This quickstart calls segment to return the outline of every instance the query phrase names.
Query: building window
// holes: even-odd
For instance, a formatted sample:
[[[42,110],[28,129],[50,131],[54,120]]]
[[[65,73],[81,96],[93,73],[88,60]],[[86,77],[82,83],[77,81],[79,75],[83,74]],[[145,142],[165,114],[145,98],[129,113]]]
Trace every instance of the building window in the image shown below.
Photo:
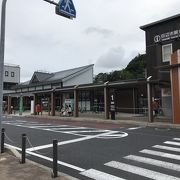
[[[9,72],[7,71],[5,71],[5,76],[8,76],[9,74]]]
[[[14,77],[15,73],[13,72],[11,72],[11,77]]]
[[[172,50],[172,44],[165,44],[167,45],[163,45],[162,48],[162,61],[165,62],[170,62],[171,58]]]

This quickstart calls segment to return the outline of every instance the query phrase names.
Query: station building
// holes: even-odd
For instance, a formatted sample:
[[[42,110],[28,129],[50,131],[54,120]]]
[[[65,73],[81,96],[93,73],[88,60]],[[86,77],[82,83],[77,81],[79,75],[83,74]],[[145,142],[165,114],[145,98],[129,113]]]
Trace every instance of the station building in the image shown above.
[[[175,108],[179,107],[179,102],[175,102],[175,100],[179,99],[179,85],[180,81],[178,73],[179,71],[179,60],[180,38],[180,14],[160,20],[140,27],[141,29],[145,31],[146,43],[147,67],[147,72],[148,76],[152,76],[151,80],[159,81],[159,85],[152,88],[152,97],[156,98],[156,97],[161,99],[161,104],[165,115],[172,116],[174,120],[174,112]],[[177,111],[175,116],[180,117],[180,115]],[[180,123],[180,120],[173,123]]]
[[[109,119],[110,111],[110,102],[113,95],[117,113],[118,112],[131,113],[135,114],[144,113],[141,111],[146,111],[146,103],[142,100],[146,98],[146,80],[145,78],[126,81],[122,81],[101,83],[93,84],[93,69],[94,65],[92,64],[90,65],[84,66],[67,70],[52,73],[38,72],[34,72],[30,81],[25,82],[18,85],[14,87],[14,92],[12,93],[5,94],[9,105],[13,105],[14,109],[18,111],[19,107],[20,101],[23,101],[23,106],[24,110],[32,110],[31,103],[33,100],[34,105],[41,104],[42,110],[47,111],[49,115],[53,116],[58,114],[62,107],[69,105],[72,107],[75,117],[82,115],[88,115],[86,114],[92,112],[96,115],[102,118]],[[35,113],[33,110],[31,113]]]
[[[179,70],[180,54],[179,50],[180,46],[180,14],[142,26],[139,28],[145,31],[146,41],[147,69],[147,77],[140,79],[112,82],[101,83],[93,84],[93,64],[76,68],[58,72],[52,73],[34,72],[30,81],[23,83],[14,87],[14,92],[3,95],[8,99],[8,104],[16,106],[23,103],[24,108],[30,109],[32,100],[34,105],[38,103],[41,104],[42,108],[47,109],[49,115],[54,116],[63,106],[71,104],[73,111],[73,116],[77,117],[88,112],[100,113],[102,118],[109,119],[112,106],[111,102],[113,98],[116,113],[124,113],[132,115],[133,119],[138,118],[140,119],[142,116],[147,118],[147,112],[148,110],[151,114],[149,121],[152,122],[153,116],[152,106],[148,107],[147,98],[147,85],[150,85],[150,100],[158,99],[161,107],[161,115],[169,120],[169,122],[176,123],[180,123],[178,119],[180,116],[179,112],[180,106],[180,81],[179,77],[180,75]],[[126,119],[124,115],[122,119]]]

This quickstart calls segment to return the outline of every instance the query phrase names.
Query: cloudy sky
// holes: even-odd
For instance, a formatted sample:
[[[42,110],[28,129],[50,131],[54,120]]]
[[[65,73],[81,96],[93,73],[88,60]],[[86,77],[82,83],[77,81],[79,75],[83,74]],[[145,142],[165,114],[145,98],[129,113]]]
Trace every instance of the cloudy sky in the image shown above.
[[[77,13],[77,18],[73,20],[70,20],[55,14],[55,6],[41,0],[7,0],[6,36],[5,59],[5,63],[21,65],[21,82],[30,79],[34,71],[39,70],[53,72],[95,63],[94,70],[94,74],[98,74],[100,72],[109,72],[113,70],[119,70],[125,67],[131,59],[139,53],[145,53],[145,35],[143,31],[139,29],[139,26],[174,15],[179,13],[180,5],[180,0],[121,0],[73,0]]]

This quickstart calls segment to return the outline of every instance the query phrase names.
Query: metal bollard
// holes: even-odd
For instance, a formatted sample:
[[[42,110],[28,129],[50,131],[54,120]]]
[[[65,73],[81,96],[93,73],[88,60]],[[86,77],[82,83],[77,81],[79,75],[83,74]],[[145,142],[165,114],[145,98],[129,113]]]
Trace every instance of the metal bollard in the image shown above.
[[[26,153],[26,134],[22,134],[22,154],[21,163],[24,164],[25,163]]]
[[[58,175],[58,166],[57,162],[58,156],[58,145],[57,147],[58,141],[57,140],[53,140],[53,178],[56,178]]]
[[[5,133],[5,128],[2,128],[1,137],[1,153],[4,153],[4,147]]]

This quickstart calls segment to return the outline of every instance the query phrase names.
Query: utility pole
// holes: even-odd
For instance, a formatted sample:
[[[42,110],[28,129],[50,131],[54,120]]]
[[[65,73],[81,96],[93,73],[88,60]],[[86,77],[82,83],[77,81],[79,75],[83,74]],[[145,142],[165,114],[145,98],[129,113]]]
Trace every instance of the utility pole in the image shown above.
[[[0,135],[1,133],[2,125],[2,121],[3,99],[3,84],[4,68],[4,56],[5,52],[4,54],[5,48],[5,27],[6,11],[6,4],[7,0],[2,0],[1,15],[1,24],[0,45]],[[52,0],[42,0],[44,1],[54,5],[57,7],[60,5]],[[71,18],[67,16],[58,12],[59,14],[57,15],[61,15],[69,18]],[[1,143],[1,137],[0,139],[0,145]],[[61,2],[60,0],[59,2]]]
[[[3,102],[3,83],[4,67],[4,58],[5,42],[5,26],[6,10],[6,4],[7,0],[3,0],[2,2],[1,15],[1,28],[0,45],[0,133],[1,135],[2,123],[2,118]],[[1,138],[0,140],[1,142]]]

